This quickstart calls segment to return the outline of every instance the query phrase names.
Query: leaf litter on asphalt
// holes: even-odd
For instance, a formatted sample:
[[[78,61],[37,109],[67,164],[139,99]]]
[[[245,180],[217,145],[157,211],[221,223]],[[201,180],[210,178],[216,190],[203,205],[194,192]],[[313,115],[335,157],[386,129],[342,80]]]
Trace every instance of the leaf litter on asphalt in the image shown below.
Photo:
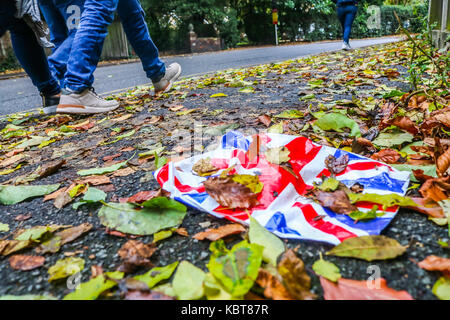
[[[180,147],[170,144],[168,138],[199,120],[205,129],[203,138],[193,138],[199,152],[214,138],[234,129],[249,130],[255,129],[307,137],[319,144],[340,148],[410,172],[417,186],[404,197],[391,193],[382,196],[366,193],[363,186],[347,187],[334,178],[346,170],[349,160],[344,158],[329,158],[325,163],[330,175],[309,194],[310,199],[341,215],[347,215],[358,223],[368,223],[396,206],[413,209],[443,226],[439,243],[448,243],[450,182],[449,93],[437,92],[434,100],[422,93],[413,94],[393,82],[406,82],[393,65],[403,65],[410,49],[400,43],[353,51],[354,58],[347,53],[336,53],[218,73],[180,81],[170,93],[151,98],[144,89],[137,88],[115,97],[124,107],[107,115],[91,116],[14,116],[1,134],[0,175],[0,201],[5,209],[24,215],[32,214],[31,227],[21,228],[21,220],[0,214],[0,255],[11,255],[9,260],[17,270],[42,269],[42,257],[28,254],[31,249],[51,260],[51,282],[46,293],[58,287],[57,280],[71,276],[75,270],[101,262],[97,257],[93,261],[76,258],[63,260],[60,251],[66,243],[81,239],[76,245],[83,252],[90,253],[91,241],[123,240],[119,255],[123,264],[96,275],[65,296],[55,289],[57,298],[72,299],[121,298],[236,299],[262,297],[270,299],[312,299],[318,296],[312,292],[312,277],[319,277],[326,299],[356,298],[356,292],[362,292],[364,298],[411,299],[411,294],[391,289],[382,278],[380,292],[368,291],[362,282],[345,278],[353,274],[339,269],[349,259],[375,260],[396,259],[406,264],[406,253],[417,250],[417,246],[384,236],[352,237],[326,252],[330,261],[322,259],[321,252],[311,252],[313,259],[308,258],[302,246],[294,251],[280,239],[251,218],[249,231],[242,225],[220,223],[220,227],[194,231],[186,220],[193,218],[186,207],[155,187],[150,172],[175,159],[191,148],[191,141]],[[207,179],[203,184],[209,195],[227,209],[255,207],[264,186],[255,175],[238,175],[233,172],[217,175],[219,164],[201,160],[193,167],[196,174]],[[199,260],[192,264],[184,260],[161,263],[152,257],[153,253],[174,244],[183,237],[175,231],[185,224],[191,239],[208,238],[211,250],[208,263]],[[423,268],[442,275],[428,291],[443,299],[448,298],[448,251],[438,251],[416,265],[409,263],[406,268]],[[293,172],[288,164],[291,156],[287,150],[267,148],[261,141],[250,156],[263,156],[271,165],[280,165]],[[30,204],[53,211],[47,225],[38,225],[38,213],[30,212]],[[79,226],[54,225],[50,222],[65,214],[77,217]],[[29,297],[18,291],[16,295],[5,296],[0,298],[51,298],[38,292]],[[356,203],[371,203],[369,210],[363,212],[355,210]],[[383,71],[376,68],[379,61],[388,61],[391,66]],[[139,241],[115,237],[113,232],[126,238],[134,235],[143,236]],[[89,213],[97,220],[95,228],[85,219]],[[276,85],[290,89],[280,98]],[[232,108],[235,99],[245,99],[245,104]],[[395,219],[407,219],[410,214],[401,212]],[[409,288],[419,297],[421,288]],[[41,201],[45,195],[45,200],[56,200],[55,205]],[[231,239],[232,245],[225,244],[220,238]],[[238,108],[247,116],[235,115]],[[239,234],[249,241],[228,235]],[[154,244],[147,235],[155,235]],[[140,155],[134,160],[134,151]]]

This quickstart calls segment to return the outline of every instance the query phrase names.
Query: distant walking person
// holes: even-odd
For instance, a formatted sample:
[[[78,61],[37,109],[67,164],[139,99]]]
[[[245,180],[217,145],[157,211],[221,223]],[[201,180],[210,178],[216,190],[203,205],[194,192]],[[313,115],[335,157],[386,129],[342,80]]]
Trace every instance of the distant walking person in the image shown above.
[[[350,50],[352,49],[349,43],[352,25],[356,16],[357,12],[357,0],[333,0],[337,6],[337,11],[338,17],[342,26],[343,32],[343,40],[342,49],[346,50]]]

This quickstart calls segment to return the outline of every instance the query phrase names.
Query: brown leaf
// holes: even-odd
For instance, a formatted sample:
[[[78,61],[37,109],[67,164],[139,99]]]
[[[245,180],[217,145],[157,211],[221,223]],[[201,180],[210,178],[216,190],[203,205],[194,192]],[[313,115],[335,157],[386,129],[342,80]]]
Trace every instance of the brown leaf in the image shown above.
[[[72,188],[70,187],[65,190],[65,191],[58,194],[54,202],[54,206],[59,209],[61,209],[68,204],[74,200],[69,194],[69,190]]]
[[[332,155],[329,155],[325,160],[325,164],[328,170],[331,172],[332,176],[333,176],[342,172],[346,170],[349,160],[349,158],[347,154],[343,155],[337,159]]]
[[[401,129],[414,135],[418,134],[419,133],[419,129],[415,123],[409,118],[404,116],[400,116],[393,119],[391,119],[385,122],[383,122],[387,125],[385,126],[394,125]]]
[[[53,174],[57,172],[62,166],[66,164],[66,160],[56,160],[58,161],[53,161],[47,164],[46,164],[40,169],[35,173],[37,174],[39,178],[44,178]]]
[[[0,163],[0,168],[8,167],[9,166],[22,161],[24,160],[26,156],[24,154],[20,153],[21,154],[18,154],[9,158],[7,158],[1,162]]]
[[[97,265],[92,265],[91,268],[91,277],[90,277],[91,279],[95,278],[100,275],[103,274],[103,268],[101,266]]]
[[[404,291],[397,291],[387,286],[385,279],[381,278],[377,279],[379,282],[379,288],[375,287],[377,282],[373,283],[374,287],[369,286],[367,280],[360,281],[348,279],[340,278],[337,283],[328,280],[323,277],[320,277],[320,281],[324,292],[324,299],[327,300],[414,300],[408,292]]]
[[[120,169],[114,172],[113,175],[115,177],[125,177],[130,175],[136,172],[131,168],[129,167],[125,167],[127,168]]]
[[[423,170],[421,169],[412,170],[412,171],[416,179],[421,182],[425,182],[425,181],[430,179],[434,179],[434,177],[427,175],[425,175]]]
[[[89,176],[82,179],[76,180],[75,181],[76,184],[88,184],[92,186],[95,186],[107,184],[111,183],[111,181],[109,177],[100,175],[98,176]]]
[[[211,158],[207,158],[205,159],[201,159],[194,164],[192,168],[193,171],[198,175],[202,177],[213,175],[215,173],[220,169],[216,167],[211,163]]]
[[[45,196],[43,200],[43,202],[45,202],[49,200],[53,200],[57,198],[60,194],[64,193],[68,188],[69,187],[64,187],[50,194]]]
[[[152,267],[153,263],[149,259],[157,249],[155,244],[145,244],[142,242],[135,240],[129,240],[119,249],[118,254],[123,261],[123,263],[118,270],[127,273],[132,272],[135,268],[140,266],[147,267]]]
[[[192,237],[198,240],[202,240],[207,239],[211,241],[215,241],[221,239],[230,235],[239,234],[246,231],[245,227],[244,227],[240,224],[235,223],[233,224],[228,224],[215,229],[208,229],[205,231],[196,234]]]
[[[436,171],[439,177],[443,177],[444,175],[448,175],[448,170],[450,166],[450,148],[448,148],[446,152],[439,156],[436,162]]]
[[[430,116],[431,117],[447,127],[450,127],[450,107],[446,107],[446,108],[432,112]]]
[[[439,257],[434,255],[431,255],[419,263],[418,264],[419,267],[426,270],[431,271],[438,271],[442,272],[446,275],[450,275],[450,259],[446,258]]]
[[[450,195],[450,176],[445,178],[440,178],[430,179],[426,180],[419,190],[421,194],[426,201],[432,200],[437,202],[448,199]]]
[[[152,199],[158,197],[170,197],[170,192],[168,192],[162,189],[158,189],[160,190],[144,191],[138,192],[138,193],[128,198],[120,198],[119,202],[124,203],[124,202],[135,203],[141,203]]]
[[[383,162],[389,164],[393,164],[397,163],[401,156],[398,151],[391,149],[384,149],[372,155],[372,159]]]
[[[0,255],[2,255],[6,256],[12,253],[17,252],[23,249],[30,247],[35,244],[35,242],[31,240],[24,241],[14,240],[0,240]]]
[[[16,270],[20,270],[25,271],[32,270],[40,267],[44,264],[45,260],[45,257],[40,256],[20,255],[14,255],[9,258],[9,262],[11,267]]]
[[[116,158],[121,156],[123,154],[121,153],[116,153],[118,154],[114,154],[109,156],[102,157],[104,158],[102,160],[106,162],[109,161],[111,161]]]
[[[249,188],[239,183],[233,181],[231,177],[213,177],[203,182],[206,192],[215,200],[222,206],[232,209],[237,208],[249,208],[255,206],[258,202],[257,198],[259,194],[251,192]]]
[[[266,270],[260,268],[256,282],[258,285],[264,289],[264,297],[275,300],[293,300],[292,296],[291,296],[287,290],[280,281],[276,277]]]
[[[32,216],[32,214],[21,214],[17,216],[13,219],[16,221],[24,221],[30,219]]]
[[[445,218],[445,216],[442,207],[437,204],[433,201],[428,201],[428,203],[425,199],[417,197],[412,197],[411,200],[412,200],[419,206],[411,207],[407,207],[410,209],[414,210],[418,212],[423,213],[434,218]]]
[[[175,232],[180,235],[185,237],[189,237],[189,235],[186,229],[184,228],[179,228],[174,231]]]
[[[61,245],[68,243],[76,239],[82,235],[83,234],[91,230],[93,226],[89,223],[81,223],[83,224],[63,230],[56,233],[55,236],[57,236],[61,238]]]
[[[358,138],[356,139],[351,139],[352,143],[350,144],[348,144],[352,146],[352,152],[356,153],[360,153],[360,154],[367,151],[370,152],[374,152],[377,150],[376,148],[370,140],[363,138]]]
[[[269,127],[271,125],[272,121],[271,117],[267,115],[262,115],[258,117],[259,122],[260,122],[266,126],[267,127]]]
[[[128,291],[125,296],[125,300],[175,300],[175,298],[156,291],[144,292],[136,290],[134,291]]]
[[[320,190],[315,190],[314,193],[315,198],[322,206],[330,209],[334,212],[341,214],[349,214],[352,212],[357,210],[357,207],[351,204],[350,200],[345,191],[341,190],[337,190],[333,192],[327,192]]]
[[[282,282],[285,287],[289,293],[294,299],[301,300],[310,300],[316,297],[313,293],[310,292],[311,284],[311,280],[306,271],[305,266],[303,262],[295,253],[292,249],[290,249],[284,253],[278,265],[278,271],[282,278]]]

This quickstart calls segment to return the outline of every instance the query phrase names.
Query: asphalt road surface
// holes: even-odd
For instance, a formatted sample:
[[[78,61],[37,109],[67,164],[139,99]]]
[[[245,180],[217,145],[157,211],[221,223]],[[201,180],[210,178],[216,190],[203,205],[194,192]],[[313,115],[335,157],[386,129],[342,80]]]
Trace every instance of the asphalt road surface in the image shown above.
[[[291,45],[232,50],[218,52],[168,57],[161,57],[166,63],[179,62],[183,69],[182,77],[188,77],[231,68],[236,68],[287,60],[309,55],[318,54],[323,52],[341,50],[341,41],[334,42],[320,42],[307,44]],[[94,87],[97,93],[104,95],[124,91],[129,88],[150,83],[144,72],[140,62],[100,67],[96,70]],[[0,116],[29,110],[41,107],[41,99],[37,91],[28,77],[0,80]],[[398,41],[398,37],[379,38],[362,40],[352,40],[351,45],[355,48],[381,44]]]

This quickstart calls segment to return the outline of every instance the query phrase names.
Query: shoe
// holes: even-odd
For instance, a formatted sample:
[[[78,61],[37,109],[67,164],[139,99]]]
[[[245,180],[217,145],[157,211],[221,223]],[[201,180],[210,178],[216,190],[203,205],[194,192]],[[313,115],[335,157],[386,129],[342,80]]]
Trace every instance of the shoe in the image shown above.
[[[60,94],[56,95],[48,96],[41,94],[42,100],[43,110],[45,114],[52,114],[56,113],[57,107],[60,101]]]
[[[60,102],[58,106],[56,111],[57,113],[76,114],[91,114],[107,112],[115,110],[119,107],[119,102],[112,100],[107,100],[103,99],[96,94],[93,88],[89,88],[80,93],[71,92],[67,90],[63,90],[61,95]]]
[[[352,50],[351,45],[350,47],[349,43],[343,42],[342,47],[342,49],[348,51],[348,50]]]
[[[172,87],[174,82],[178,79],[181,74],[182,70],[181,66],[177,63],[172,63],[166,68],[166,72],[162,79],[157,82],[153,82],[154,87],[155,95],[161,93],[168,92]]]

